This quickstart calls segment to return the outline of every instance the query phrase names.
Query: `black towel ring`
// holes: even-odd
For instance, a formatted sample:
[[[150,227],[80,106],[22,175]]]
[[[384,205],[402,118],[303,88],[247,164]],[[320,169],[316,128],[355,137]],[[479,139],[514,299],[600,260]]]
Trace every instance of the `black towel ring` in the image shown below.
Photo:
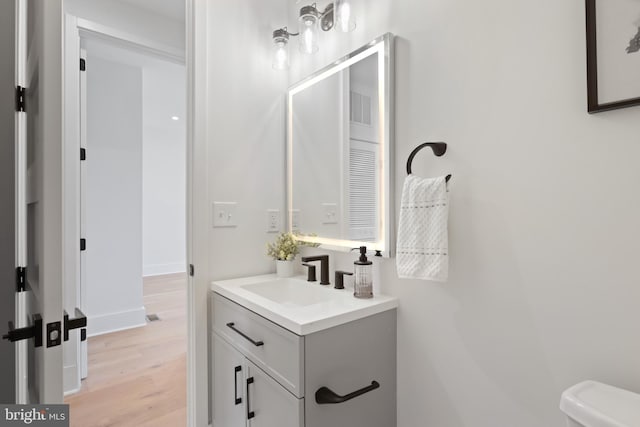
[[[431,147],[435,156],[439,157],[444,155],[447,149],[447,144],[443,142],[425,142],[414,149],[409,156],[407,162],[406,169],[408,175],[412,174],[411,166],[414,158],[418,152],[422,149],[426,147]],[[445,177],[447,183],[450,180],[451,176],[450,174]]]

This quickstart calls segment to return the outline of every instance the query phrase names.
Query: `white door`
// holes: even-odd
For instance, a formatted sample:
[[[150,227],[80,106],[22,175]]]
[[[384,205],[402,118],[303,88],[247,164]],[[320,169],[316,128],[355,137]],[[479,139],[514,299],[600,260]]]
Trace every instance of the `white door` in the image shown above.
[[[16,0],[16,27],[18,42],[16,75],[17,85],[25,88],[24,98],[24,111],[17,112],[16,201],[17,224],[16,255],[18,265],[26,269],[24,290],[17,296],[16,327],[24,330],[10,330],[7,335],[13,341],[21,335],[34,335],[29,340],[17,341],[17,403],[42,403],[53,404],[62,402],[62,341],[64,337],[62,294],[62,52],[62,0]]]
[[[246,365],[244,356],[216,334],[213,334],[213,367],[214,388],[212,397],[213,407],[213,427],[244,427],[246,422],[245,413],[245,389]]]

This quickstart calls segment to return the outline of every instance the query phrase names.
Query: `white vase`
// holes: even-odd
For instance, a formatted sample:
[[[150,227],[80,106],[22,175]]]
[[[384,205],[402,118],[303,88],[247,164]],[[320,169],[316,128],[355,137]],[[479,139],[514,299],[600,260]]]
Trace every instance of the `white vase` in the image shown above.
[[[280,260],[276,260],[276,272],[277,276],[282,278],[291,277],[294,275],[294,265],[293,261]]]

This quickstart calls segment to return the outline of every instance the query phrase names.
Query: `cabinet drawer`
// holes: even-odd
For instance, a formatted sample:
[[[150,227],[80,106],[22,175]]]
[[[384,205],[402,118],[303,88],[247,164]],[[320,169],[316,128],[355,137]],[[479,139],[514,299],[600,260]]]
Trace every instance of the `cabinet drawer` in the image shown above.
[[[214,330],[242,352],[249,359],[297,397],[304,397],[304,339],[218,294],[213,293],[213,326]]]

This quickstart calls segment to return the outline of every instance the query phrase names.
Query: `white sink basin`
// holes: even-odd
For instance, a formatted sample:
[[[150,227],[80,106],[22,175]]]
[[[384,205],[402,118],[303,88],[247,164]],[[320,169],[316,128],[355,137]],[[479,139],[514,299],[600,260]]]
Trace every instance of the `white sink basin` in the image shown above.
[[[274,274],[212,282],[211,290],[235,302],[285,328],[299,335],[305,335],[362,318],[397,307],[397,299],[386,295],[376,295],[370,299],[358,299],[353,296],[353,289],[336,290],[332,285],[325,286],[308,282],[303,277],[293,278],[277,278]]]
[[[282,278],[276,280],[240,286],[244,289],[281,305],[289,307],[303,307],[324,302],[329,301],[334,297],[329,286],[325,287],[317,284],[313,284],[297,279]]]

